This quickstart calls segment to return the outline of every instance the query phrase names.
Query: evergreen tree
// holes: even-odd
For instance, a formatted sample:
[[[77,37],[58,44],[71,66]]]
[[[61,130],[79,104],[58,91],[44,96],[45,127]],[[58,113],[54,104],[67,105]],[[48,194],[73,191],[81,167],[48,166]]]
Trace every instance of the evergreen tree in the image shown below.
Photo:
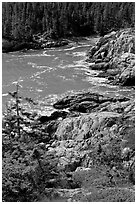
[[[52,34],[50,35],[54,38],[66,37],[71,35],[76,36],[82,36],[91,35],[98,32],[101,36],[114,29],[116,30],[120,28],[135,26],[135,2],[2,2],[2,36],[6,38],[10,38],[23,41],[24,40],[31,40],[33,34],[48,32]]]

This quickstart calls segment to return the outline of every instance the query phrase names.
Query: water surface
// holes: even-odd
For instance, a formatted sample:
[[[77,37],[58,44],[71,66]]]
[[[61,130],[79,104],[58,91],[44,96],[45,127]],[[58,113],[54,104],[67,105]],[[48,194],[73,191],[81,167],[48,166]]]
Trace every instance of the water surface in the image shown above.
[[[130,89],[124,88],[120,88],[115,86],[106,85],[106,78],[99,78],[95,77],[98,73],[89,69],[89,64],[85,61],[87,52],[97,39],[88,38],[78,43],[72,43],[71,45],[59,48],[50,48],[43,50],[36,50],[38,51],[31,50],[24,52],[2,53],[2,82],[3,104],[3,109],[4,109],[6,102],[12,98],[6,93],[11,92],[16,90],[15,83],[17,80],[21,86],[19,90],[19,95],[26,97],[30,97],[39,104],[32,108],[40,109],[42,111],[47,111],[52,109],[52,105],[56,100],[64,95],[84,90],[89,90],[95,92],[104,93],[108,95],[120,94],[131,97],[134,97]]]

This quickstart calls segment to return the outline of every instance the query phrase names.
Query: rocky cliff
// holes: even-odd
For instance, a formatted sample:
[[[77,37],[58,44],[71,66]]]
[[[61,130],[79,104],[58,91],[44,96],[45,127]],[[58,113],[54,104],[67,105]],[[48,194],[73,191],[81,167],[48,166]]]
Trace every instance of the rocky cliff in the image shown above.
[[[132,27],[127,29],[122,30],[115,32],[111,32],[111,33],[100,38],[96,45],[91,48],[88,55],[88,61],[91,63],[90,68],[93,69],[103,71],[98,75],[108,77],[108,79],[110,79],[115,83],[120,84],[124,86],[134,86],[135,84],[135,31]]]

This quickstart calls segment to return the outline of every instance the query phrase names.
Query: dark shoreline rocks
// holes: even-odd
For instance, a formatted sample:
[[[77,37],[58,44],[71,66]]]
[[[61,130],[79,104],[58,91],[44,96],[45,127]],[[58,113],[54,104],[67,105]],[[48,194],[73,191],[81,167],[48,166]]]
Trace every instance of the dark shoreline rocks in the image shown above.
[[[63,111],[55,111],[49,116],[41,116],[37,119],[42,123],[44,123],[52,120],[56,120],[61,117],[62,118],[66,118],[68,114],[67,112]]]
[[[38,43],[34,42],[20,42],[12,40],[13,41],[3,40],[2,45],[2,52],[5,53],[11,52],[24,50],[35,49],[41,49],[41,47]]]
[[[2,52],[5,53],[17,51],[26,51],[30,49],[37,49],[35,50],[50,48],[55,47],[53,48],[65,46],[73,43],[77,43],[82,40],[83,40],[87,39],[85,37],[81,37],[69,36],[65,38],[53,38],[53,35],[52,37],[51,33],[46,32],[42,34],[41,33],[35,34],[33,36],[31,40],[29,41],[22,40],[22,41],[10,39],[2,39]],[[93,38],[95,37],[94,35]]]
[[[35,41],[35,40],[31,42],[24,41],[18,42],[20,41],[11,40],[11,41],[4,39],[3,38],[2,47],[2,52],[5,53],[11,52],[24,50],[28,50],[32,49],[36,50],[48,48],[55,47],[59,47],[63,46],[68,45],[68,41],[66,40],[54,40],[50,39],[43,42],[44,41]]]
[[[107,77],[107,78],[112,80],[112,84],[119,84],[123,86],[134,86],[135,84],[135,29],[133,28],[128,28],[115,32],[111,32],[111,33],[100,38],[96,44],[96,45],[91,48],[88,54],[88,59],[86,60],[92,64],[88,66],[94,70],[98,70],[103,71],[99,74],[100,78],[102,76]]]
[[[53,103],[53,107],[57,109],[62,109],[69,108],[69,111],[75,111],[83,113],[94,111],[98,108],[99,111],[101,105],[107,102],[109,103],[118,102],[122,102],[127,101],[130,99],[122,96],[116,97],[108,97],[98,94],[99,93],[83,92],[85,93],[81,93],[74,95],[67,96],[62,99],[58,100],[54,105]]]

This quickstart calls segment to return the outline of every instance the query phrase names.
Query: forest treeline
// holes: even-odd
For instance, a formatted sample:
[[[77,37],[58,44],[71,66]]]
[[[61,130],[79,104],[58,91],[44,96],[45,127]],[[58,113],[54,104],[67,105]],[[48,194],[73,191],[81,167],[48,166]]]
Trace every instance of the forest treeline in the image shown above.
[[[17,40],[23,40],[27,41],[32,39],[33,34],[49,32],[52,38],[56,38],[74,36],[86,36],[94,34],[98,34],[103,35],[113,30],[117,30],[121,28],[129,27],[133,27],[135,23],[135,2],[2,2],[2,34],[3,38],[7,38]]]

